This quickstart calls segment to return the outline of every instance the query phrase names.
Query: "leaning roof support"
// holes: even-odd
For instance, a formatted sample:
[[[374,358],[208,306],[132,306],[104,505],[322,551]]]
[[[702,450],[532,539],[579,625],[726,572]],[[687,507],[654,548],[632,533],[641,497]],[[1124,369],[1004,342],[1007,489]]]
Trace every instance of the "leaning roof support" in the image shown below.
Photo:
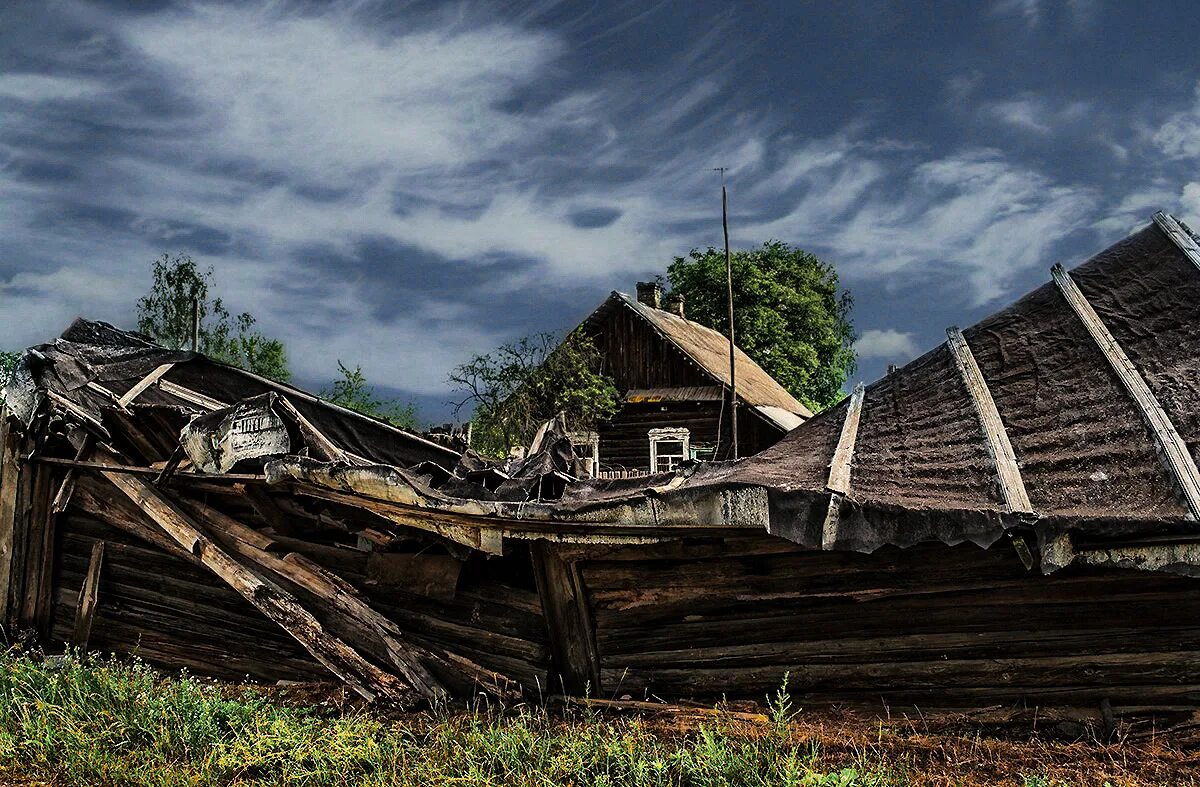
[[[836,542],[839,522],[840,507],[850,488],[851,467],[864,396],[864,386],[860,383],[855,387],[849,402],[838,443],[831,461],[827,487],[830,493],[830,499],[822,532],[822,549],[831,550]]]
[[[398,701],[404,697],[403,684],[396,678],[367,661],[358,652],[330,633],[292,596],[239,563],[205,536],[190,518],[152,486],[138,478],[110,472],[101,473],[178,544],[276,623],[308,650],[311,655],[369,701],[381,696],[387,700]]]
[[[979,419],[988,452],[993,462],[1004,503],[1010,512],[1032,514],[1033,510],[1026,491],[1011,442],[981,370],[960,330],[956,327],[949,327],[947,331],[947,343],[962,379],[969,393]]]
[[[1084,325],[1135,402],[1155,441],[1161,457],[1173,478],[1193,519],[1200,519],[1200,473],[1184,441],[1137,369],[1119,345],[1081,291],[1062,266],[1056,264],[1052,269],[1052,276],[1061,293]]]
[[[1200,269],[1200,247],[1195,240],[1171,214],[1159,211],[1154,214],[1154,223],[1163,230],[1196,267]]]
[[[156,382],[175,365],[171,363],[160,365],[140,380],[123,395],[119,399],[117,404],[124,409],[144,391]]]

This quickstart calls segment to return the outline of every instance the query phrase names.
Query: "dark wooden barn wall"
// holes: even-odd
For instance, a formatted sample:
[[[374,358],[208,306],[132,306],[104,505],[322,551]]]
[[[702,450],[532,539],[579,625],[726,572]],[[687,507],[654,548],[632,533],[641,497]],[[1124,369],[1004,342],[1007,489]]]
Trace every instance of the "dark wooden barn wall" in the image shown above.
[[[1027,573],[1010,547],[932,546],[904,550],[886,549],[872,555],[800,551],[777,539],[753,537],[726,544],[629,548],[580,563],[580,574],[592,607],[603,695],[654,693],[663,697],[766,696],[790,673],[790,689],[808,702],[856,702],[958,707],[1017,702],[1094,708],[1104,697],[1123,707],[1196,705],[1200,700],[1200,585],[1195,579],[1129,570],[1069,569],[1050,576]]]

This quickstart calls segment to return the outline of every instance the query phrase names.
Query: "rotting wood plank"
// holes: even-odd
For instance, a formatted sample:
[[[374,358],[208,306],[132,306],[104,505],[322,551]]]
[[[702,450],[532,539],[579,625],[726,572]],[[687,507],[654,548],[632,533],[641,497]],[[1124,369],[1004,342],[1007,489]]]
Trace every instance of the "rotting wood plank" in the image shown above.
[[[38,464],[97,471],[104,473],[118,473],[157,478],[161,474],[161,470],[154,467],[70,459],[55,457],[33,456],[29,461]],[[192,479],[210,482],[249,483],[266,483],[266,476],[258,474],[239,474],[235,473],[209,474],[190,472],[177,472],[172,477],[179,479]]]
[[[14,530],[16,514],[17,493],[21,473],[18,452],[18,438],[9,426],[9,414],[7,404],[0,402],[0,618],[8,606],[13,561],[14,543]]]
[[[1011,513],[1034,514],[1024,483],[1014,450],[985,378],[964,336],[957,327],[949,327],[947,331],[947,343],[963,382],[970,396],[980,423],[988,453],[993,463],[1004,504]]]
[[[1200,519],[1200,473],[1187,446],[1140,373],[1070,276],[1061,265],[1057,263],[1052,269],[1052,276],[1061,293],[1085,327],[1133,400],[1150,431],[1159,453],[1187,507],[1192,520]]]
[[[1154,215],[1154,221],[1196,267],[1200,270],[1200,246],[1172,215],[1159,210]]]
[[[54,522],[50,512],[51,500],[51,472],[49,467],[37,466],[32,469],[32,484],[28,515],[28,526],[29,550],[26,557],[28,566],[19,618],[20,624],[33,629],[42,637],[48,615],[48,604],[54,558]]]
[[[91,632],[95,610],[98,602],[99,582],[105,551],[105,541],[97,540],[93,545],[85,579],[80,592],[76,613],[72,643],[82,650],[86,650]]]
[[[370,701],[378,698],[399,703],[404,697],[404,686],[395,677],[373,665],[345,643],[328,633],[318,620],[291,595],[239,563],[202,533],[189,517],[151,485],[136,477],[105,471],[104,476],[182,547],[197,556],[200,562],[296,639],[315,658],[362,696]]]
[[[539,540],[530,543],[530,552],[534,568],[534,577],[543,608],[554,667],[561,684],[561,689],[566,693],[580,695],[601,693],[599,659],[595,638],[595,633],[582,580],[577,564],[563,559],[554,544]]]
[[[118,400],[118,405],[123,408],[128,406],[132,402],[144,391],[156,382],[175,365],[173,363],[168,363],[157,367],[139,381],[123,395]]]
[[[860,382],[855,388],[849,401],[838,444],[831,461],[827,485],[830,497],[822,530],[822,549],[831,550],[835,546],[840,518],[840,507],[850,489],[851,471],[854,450],[861,414],[861,408],[865,393],[864,385]]]

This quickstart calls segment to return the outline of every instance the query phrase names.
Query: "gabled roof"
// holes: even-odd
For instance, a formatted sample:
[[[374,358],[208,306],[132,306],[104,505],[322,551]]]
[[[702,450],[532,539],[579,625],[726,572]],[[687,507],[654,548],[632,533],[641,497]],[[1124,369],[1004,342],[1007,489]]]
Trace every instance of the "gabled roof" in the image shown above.
[[[729,342],[727,337],[717,331],[664,310],[656,309],[641,303],[626,293],[614,291],[606,302],[589,317],[588,322],[601,312],[615,304],[627,308],[640,317],[658,334],[676,347],[689,358],[708,376],[720,385],[728,387],[730,383],[729,354]],[[802,420],[812,417],[813,413],[739,348],[735,350],[738,399],[787,432]]]

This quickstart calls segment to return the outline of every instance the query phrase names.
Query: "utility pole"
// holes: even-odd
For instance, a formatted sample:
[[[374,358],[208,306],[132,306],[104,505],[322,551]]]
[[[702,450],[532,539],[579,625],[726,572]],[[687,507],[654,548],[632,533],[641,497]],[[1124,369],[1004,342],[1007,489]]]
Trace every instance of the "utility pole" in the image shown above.
[[[198,298],[193,297],[191,305],[192,309],[191,344],[191,350],[198,353],[199,347],[200,321],[200,304]]]
[[[722,220],[724,236],[727,280],[727,292],[729,323],[730,404],[732,441],[732,457],[735,461],[739,457],[738,440],[736,378],[734,312],[734,308],[731,259],[729,241],[727,204],[727,190],[724,181],[725,167],[719,167],[714,170],[721,172],[722,184]]]

